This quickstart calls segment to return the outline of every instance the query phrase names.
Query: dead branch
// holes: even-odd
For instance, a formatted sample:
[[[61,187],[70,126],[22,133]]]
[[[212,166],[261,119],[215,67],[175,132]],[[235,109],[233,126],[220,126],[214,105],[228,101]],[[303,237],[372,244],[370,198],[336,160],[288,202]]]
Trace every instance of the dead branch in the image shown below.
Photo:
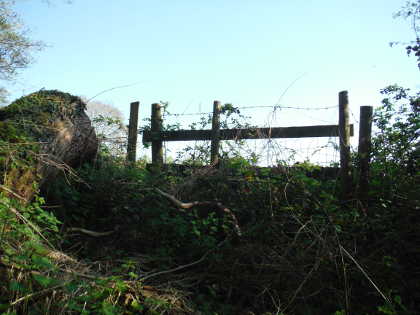
[[[21,200],[22,201],[26,202],[27,200],[23,197],[12,190],[5,186],[0,184],[0,189],[1,189],[11,194],[15,197]]]
[[[214,207],[224,215],[227,215],[231,220],[234,226],[235,233],[239,236],[243,235],[241,229],[239,226],[238,221],[234,213],[229,209],[219,202],[211,201],[195,201],[187,203],[184,203],[180,201],[173,196],[155,187],[155,189],[158,193],[167,198],[176,206],[183,209],[189,209],[195,206],[205,206]]]
[[[82,228],[68,228],[67,231],[72,232],[78,232],[94,237],[101,237],[110,235],[116,231],[98,232],[97,232],[89,230]]]

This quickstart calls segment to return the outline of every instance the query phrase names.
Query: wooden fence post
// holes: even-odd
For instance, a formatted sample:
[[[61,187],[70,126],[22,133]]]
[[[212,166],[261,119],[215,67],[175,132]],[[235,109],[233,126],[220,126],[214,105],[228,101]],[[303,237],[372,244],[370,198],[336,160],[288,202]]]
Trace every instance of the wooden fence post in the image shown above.
[[[136,102],[132,102],[130,105],[130,115],[129,122],[128,137],[127,152],[127,156],[126,158],[128,163],[135,163],[136,159],[137,142],[138,128],[138,119],[139,107],[139,103],[138,101]]]
[[[351,195],[352,191],[352,178],[351,171],[350,148],[350,131],[349,116],[349,112],[348,91],[341,91],[339,94],[339,128],[340,136],[339,134],[340,144],[340,169],[341,191],[342,192],[341,199],[343,202],[349,199]]]
[[[152,140],[152,165],[155,170],[159,170],[163,164],[163,143],[162,138],[158,140]],[[151,123],[151,132],[161,132],[162,130],[163,123],[161,109],[161,104],[157,103],[152,104]]]
[[[220,101],[214,101],[213,106],[212,128],[211,152],[211,165],[214,166],[218,164],[219,160],[219,155],[220,133],[220,115],[221,105]]]
[[[359,139],[358,153],[359,163],[359,178],[358,193],[359,199],[362,203],[366,203],[368,198],[369,184],[370,156],[371,158],[371,134],[372,128],[373,110],[373,106],[360,106],[360,116]]]

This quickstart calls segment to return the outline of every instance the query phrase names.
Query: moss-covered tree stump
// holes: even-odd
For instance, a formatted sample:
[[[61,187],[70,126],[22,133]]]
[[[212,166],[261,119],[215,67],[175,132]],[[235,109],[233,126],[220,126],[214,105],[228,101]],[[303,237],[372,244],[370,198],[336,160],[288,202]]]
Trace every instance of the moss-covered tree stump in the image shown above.
[[[51,179],[62,169],[69,166],[76,167],[94,158],[97,152],[98,142],[90,120],[85,112],[86,104],[78,97],[58,91],[41,90],[19,99],[6,107],[0,108],[0,170],[2,190],[20,197],[28,201],[42,184]]]

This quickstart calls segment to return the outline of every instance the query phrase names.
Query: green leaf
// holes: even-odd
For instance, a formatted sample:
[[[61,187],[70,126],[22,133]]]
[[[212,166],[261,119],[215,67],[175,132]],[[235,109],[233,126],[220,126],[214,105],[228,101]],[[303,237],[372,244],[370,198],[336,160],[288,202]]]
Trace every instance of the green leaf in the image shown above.
[[[103,314],[108,315],[114,315],[119,314],[117,308],[108,302],[107,301],[103,301],[102,304],[102,310]]]
[[[123,292],[127,289],[127,286],[125,282],[120,280],[117,280],[115,283],[115,287],[118,291]]]
[[[7,310],[10,306],[10,304],[0,304],[0,311],[4,311]],[[4,314],[3,312],[2,314]]]
[[[20,283],[16,281],[11,281],[9,287],[9,288],[11,291],[22,292],[26,291],[25,287]]]
[[[139,277],[136,273],[132,272],[129,272],[128,274],[130,278],[134,279],[138,279]]]
[[[35,267],[49,269],[51,269],[55,267],[49,259],[45,257],[37,256],[39,255],[35,255],[33,256],[32,257],[32,261]]]
[[[70,293],[72,293],[76,291],[79,287],[79,285],[73,282],[66,284],[64,288]]]
[[[144,306],[140,304],[137,300],[133,300],[131,303],[131,307],[136,310],[141,311],[145,310],[144,309]]]
[[[50,286],[51,284],[55,282],[55,279],[49,278],[51,277],[46,277],[41,275],[35,274],[33,274],[33,277],[41,286],[46,287]]]

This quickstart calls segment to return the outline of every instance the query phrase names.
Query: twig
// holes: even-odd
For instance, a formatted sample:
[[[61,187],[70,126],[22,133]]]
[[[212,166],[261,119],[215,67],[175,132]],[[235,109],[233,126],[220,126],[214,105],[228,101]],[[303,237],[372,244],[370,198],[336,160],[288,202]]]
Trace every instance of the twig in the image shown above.
[[[211,252],[216,249],[221,247],[226,241],[227,240],[220,242],[217,246],[209,250],[198,260],[194,262],[184,265],[179,266],[171,269],[158,272],[151,274],[139,279],[139,281],[144,281],[153,277],[159,276],[160,275],[174,272],[193,266],[200,263],[205,260],[205,259],[209,254]]]
[[[213,206],[217,207],[220,211],[227,214],[231,219],[234,226],[235,231],[238,236],[242,236],[242,232],[239,226],[238,221],[234,213],[229,209],[219,202],[205,201],[195,201],[187,203],[184,203],[175,198],[174,196],[167,193],[157,188],[154,189],[160,194],[164,196],[174,203],[177,207],[184,209],[189,209],[195,206]]]
[[[135,84],[130,84],[126,85],[118,86],[112,88],[106,89],[100,92],[92,97],[86,101],[86,104],[90,102],[92,100],[98,96],[110,91],[117,89],[119,89],[133,86],[139,84],[137,83],[133,83]]]
[[[309,272],[308,272],[303,280],[295,291],[292,298],[288,301],[288,303],[283,310],[284,311],[289,308],[289,306],[293,303],[296,298],[298,294],[302,289],[304,285],[310,278],[313,272],[318,269],[318,268],[320,264],[320,260],[317,260]]]
[[[294,79],[284,90],[279,98],[275,107],[277,107],[281,108],[281,107],[280,103],[285,94],[286,94],[291,87],[293,87],[294,84],[308,74],[309,73],[304,73]]]
[[[190,267],[200,263],[204,260],[209,253],[211,251],[209,251],[198,260],[194,262],[171,269],[158,272],[152,274],[139,279],[139,281],[144,281],[153,277],[159,276],[160,275],[174,272]]]
[[[67,270],[60,268],[60,270],[66,273],[67,273],[84,278],[95,280],[99,280],[97,279],[103,280],[107,279],[106,277],[102,277],[89,275],[84,273],[80,273],[76,271],[72,270]]]
[[[40,274],[40,272],[35,269],[31,268],[24,268],[13,263],[11,264],[0,261],[0,267],[17,269],[21,272],[24,272],[34,274]],[[78,272],[74,270],[68,270],[63,268],[59,268],[59,270],[65,273],[84,278],[95,280],[99,279],[103,280],[108,278],[104,277],[90,275],[83,273]]]
[[[0,188],[6,191],[11,194],[15,197],[25,202],[27,202],[27,199],[21,196],[13,191],[7,187],[3,185],[0,184]]]
[[[71,228],[67,229],[67,231],[74,232],[80,232],[93,237],[101,237],[110,235],[114,233],[116,231],[98,232],[97,232],[89,230],[83,228],[79,228],[75,227],[77,228]]]
[[[360,265],[352,256],[344,247],[340,245],[340,250],[344,252],[355,264],[358,268],[373,286],[375,288],[385,301],[391,305],[392,305],[391,301],[385,296],[379,288],[369,276],[366,272]]]
[[[10,306],[13,306],[27,300],[32,298],[36,296],[42,295],[49,292],[64,286],[69,282],[66,282],[59,285],[49,288],[33,293],[27,295],[18,299],[11,303],[10,302]]]

